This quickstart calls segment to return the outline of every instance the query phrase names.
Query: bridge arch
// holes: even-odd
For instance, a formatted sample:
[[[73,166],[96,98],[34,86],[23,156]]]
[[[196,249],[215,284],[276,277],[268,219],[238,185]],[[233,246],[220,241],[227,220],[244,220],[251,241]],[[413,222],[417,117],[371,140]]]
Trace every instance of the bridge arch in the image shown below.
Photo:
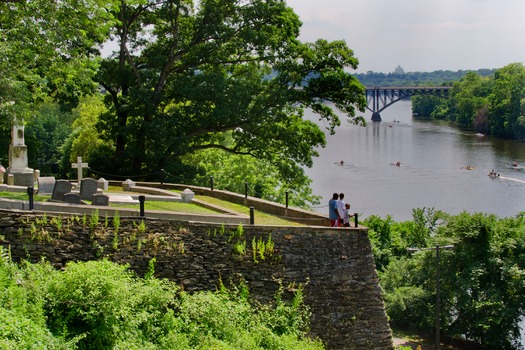
[[[366,108],[372,112],[372,121],[381,121],[380,113],[388,107],[398,101],[404,99],[417,95],[432,95],[447,98],[449,93],[451,86],[418,86],[416,87],[367,87],[366,90],[367,107]]]

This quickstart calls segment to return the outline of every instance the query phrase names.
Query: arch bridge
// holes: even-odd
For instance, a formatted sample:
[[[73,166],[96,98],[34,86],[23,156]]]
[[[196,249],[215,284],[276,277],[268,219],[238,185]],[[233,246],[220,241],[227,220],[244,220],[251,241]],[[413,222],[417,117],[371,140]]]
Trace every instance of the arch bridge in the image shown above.
[[[398,101],[404,99],[417,95],[432,95],[447,98],[449,93],[451,86],[416,86],[414,87],[367,87],[366,90],[367,107],[366,108],[372,112],[372,121],[381,121],[380,113],[388,107]]]

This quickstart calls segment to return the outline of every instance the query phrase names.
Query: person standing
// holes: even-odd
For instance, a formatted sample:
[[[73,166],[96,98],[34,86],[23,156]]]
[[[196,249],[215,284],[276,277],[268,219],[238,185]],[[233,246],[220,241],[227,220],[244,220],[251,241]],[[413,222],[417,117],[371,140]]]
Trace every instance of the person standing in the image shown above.
[[[339,226],[344,226],[345,209],[344,194],[345,193],[340,193],[339,196],[339,198],[337,202],[337,208],[339,219]]]
[[[340,215],[339,217],[338,206],[338,201],[339,195],[336,193],[334,193],[332,199],[330,199],[328,204],[329,210],[329,214],[330,226],[333,227],[339,227]]]
[[[351,215],[349,211],[350,209],[350,205],[351,204],[347,203],[345,205],[345,214],[343,220],[343,226],[346,227],[350,227],[350,218],[354,216],[352,213]]]

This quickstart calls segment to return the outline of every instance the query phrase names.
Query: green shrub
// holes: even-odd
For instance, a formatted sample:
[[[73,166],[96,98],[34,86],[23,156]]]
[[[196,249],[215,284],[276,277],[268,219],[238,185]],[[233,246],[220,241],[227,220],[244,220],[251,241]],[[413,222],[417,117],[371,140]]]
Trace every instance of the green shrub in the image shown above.
[[[14,264],[7,253],[0,248],[0,349],[147,349],[185,350],[192,349],[323,349],[322,342],[305,338],[309,312],[302,302],[302,294],[300,290],[291,304],[282,302],[280,292],[274,305],[250,305],[248,289],[243,285],[230,291],[223,286],[216,292],[200,292],[192,294],[181,292],[174,283],[151,276],[146,279],[139,278],[123,266],[108,261],[70,262],[63,271],[56,271],[47,262]]]
[[[149,337],[148,333],[153,334],[158,330],[158,325],[167,307],[171,307],[175,301],[174,296],[176,289],[174,285],[165,281],[153,280],[139,280],[125,267],[104,260],[81,263],[70,263],[49,285],[47,302],[45,308],[49,321],[49,327],[54,333],[69,337],[86,335],[79,343],[79,349],[104,349],[113,348],[119,339],[129,339],[131,334],[137,337]]]

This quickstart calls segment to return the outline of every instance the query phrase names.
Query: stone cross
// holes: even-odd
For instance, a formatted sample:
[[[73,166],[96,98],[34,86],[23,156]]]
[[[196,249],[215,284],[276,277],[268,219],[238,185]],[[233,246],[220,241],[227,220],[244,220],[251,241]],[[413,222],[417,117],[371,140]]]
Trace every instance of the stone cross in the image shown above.
[[[88,163],[82,163],[82,157],[77,157],[77,162],[75,163],[71,163],[71,165],[73,169],[75,168],[77,169],[77,173],[78,185],[80,186],[83,176],[82,171],[83,173],[83,168],[88,168]]]

